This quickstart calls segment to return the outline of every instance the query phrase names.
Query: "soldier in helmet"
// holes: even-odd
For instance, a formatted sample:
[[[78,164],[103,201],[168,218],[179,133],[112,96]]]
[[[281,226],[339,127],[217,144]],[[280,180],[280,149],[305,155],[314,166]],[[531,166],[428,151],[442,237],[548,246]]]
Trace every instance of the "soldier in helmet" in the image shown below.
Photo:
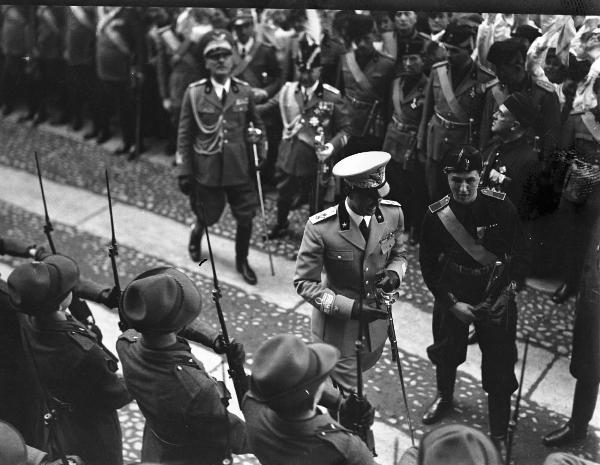
[[[410,42],[405,42],[403,48],[398,51],[398,64],[401,74],[392,83],[391,97],[393,106],[393,115],[387,129],[383,145],[383,150],[391,154],[392,158],[388,164],[386,173],[390,187],[390,198],[399,202],[403,207],[405,214],[405,227],[409,231],[410,241],[414,244],[418,239],[422,218],[428,201],[425,177],[425,160],[419,158],[416,148],[418,127],[422,116],[427,78],[424,72],[424,63],[422,55],[424,43],[420,39]]]
[[[254,179],[254,161],[250,144],[261,142],[257,132],[250,134],[248,130],[250,122],[264,134],[264,126],[256,110],[253,89],[247,83],[232,76],[233,62],[233,39],[227,31],[213,30],[204,36],[200,45],[210,77],[191,84],[184,95],[178,133],[178,152],[182,159],[178,173],[178,181],[181,192],[190,196],[191,207],[198,219],[190,234],[189,253],[193,261],[199,261],[201,256],[200,244],[204,229],[218,221],[224,209],[226,199],[237,222],[235,245],[237,270],[248,284],[257,284],[256,275],[248,262],[248,256],[252,225],[258,201]]]
[[[277,214],[277,223],[269,234],[270,238],[280,237],[288,232],[288,214],[293,207],[295,198],[308,198],[312,215],[321,209],[314,206],[321,203],[330,178],[331,160],[338,156],[347,142],[350,123],[350,112],[340,93],[336,88],[321,82],[320,78],[321,66],[321,53],[319,44],[305,33],[299,42],[298,53],[295,59],[299,81],[289,82],[267,104],[259,106],[259,113],[272,111],[275,107],[281,115],[284,129],[280,146],[277,165],[282,177],[278,185]],[[319,177],[320,191],[319,199],[315,199],[318,160],[323,163]]]
[[[518,388],[513,366],[517,359],[517,349],[515,344],[517,315],[514,299],[514,286],[509,282],[521,280],[527,265],[524,257],[522,232],[516,210],[505,194],[478,188],[481,180],[482,158],[480,152],[472,146],[461,146],[452,150],[446,160],[444,172],[451,194],[430,205],[423,221],[419,260],[423,279],[435,298],[433,313],[433,344],[427,348],[428,356],[436,368],[437,395],[423,416],[423,424],[437,423],[452,407],[457,367],[465,361],[469,323],[474,322],[482,355],[482,385],[488,396],[489,425],[492,438],[501,450],[505,446],[510,410],[511,394]]]
[[[243,411],[246,418],[249,442],[253,452],[263,465],[274,465],[291,462],[296,465],[331,465],[340,463],[362,465],[374,464],[373,456],[361,439],[332,418],[317,408],[317,403],[337,413],[338,407],[344,413],[348,400],[341,402],[338,393],[325,383],[339,358],[339,351],[331,345],[320,343],[306,344],[299,337],[289,334],[281,334],[263,343],[255,354],[249,392],[243,403]]]
[[[448,192],[448,186],[442,172],[443,159],[452,148],[464,144],[478,144],[479,136],[479,122],[483,110],[485,90],[495,82],[495,76],[491,71],[475,63],[471,57],[473,51],[476,29],[472,24],[454,18],[447,28],[441,40],[448,53],[447,61],[443,61],[433,65],[426,92],[426,99],[418,135],[418,149],[426,153],[426,177],[428,185],[428,193],[431,200],[439,198]]]
[[[27,263],[16,267],[7,279],[9,301],[12,307],[21,313],[20,322],[24,351],[29,361],[29,378],[38,388],[40,393],[34,404],[38,409],[36,418],[40,419],[50,409],[56,409],[55,422],[50,428],[55,428],[65,454],[77,454],[88,464],[103,465],[118,465],[123,464],[121,430],[116,410],[130,402],[131,398],[122,380],[117,377],[117,366],[113,356],[99,344],[96,335],[66,312],[79,280],[79,268],[71,258],[61,255],[51,255],[38,262]],[[39,436],[34,438],[36,446],[43,437],[43,432],[39,431]],[[41,404],[40,399],[46,399],[47,405]]]
[[[374,35],[374,22],[370,17],[360,14],[355,14],[348,19],[346,33],[349,41],[355,45],[342,56],[341,71],[337,85],[351,109],[352,121],[347,152],[354,153],[372,150],[380,150],[383,142],[388,114],[388,95],[391,82],[394,76],[395,68],[395,60],[388,55],[379,52],[373,47]]]
[[[399,287],[406,270],[406,252],[401,236],[404,228],[402,211],[398,202],[382,199],[390,192],[385,176],[385,167],[391,158],[387,152],[364,152],[343,159],[334,166],[333,174],[344,179],[349,188],[348,196],[337,205],[310,217],[306,225],[296,264],[294,283],[297,292],[313,306],[312,330],[315,341],[332,344],[340,350],[341,356],[331,375],[335,383],[345,392],[355,389],[357,378],[355,351],[355,342],[358,337],[359,321],[364,323],[366,338],[365,352],[362,357],[362,371],[369,370],[380,358],[387,336],[387,313],[378,303],[378,288],[390,293]],[[322,281],[323,270],[326,277]]]
[[[146,419],[142,449],[142,461],[188,465],[211,465],[219,463],[231,453],[248,453],[245,425],[243,421],[228,412],[222,401],[223,396],[227,394],[224,386],[208,375],[203,365],[192,353],[188,342],[177,334],[197,318],[201,311],[202,301],[200,294],[192,280],[180,271],[167,267],[159,267],[145,272],[138,276],[124,289],[121,300],[121,308],[124,318],[131,329],[122,334],[117,341],[117,349],[128,389],[137,402]],[[244,357],[242,348],[237,356]]]

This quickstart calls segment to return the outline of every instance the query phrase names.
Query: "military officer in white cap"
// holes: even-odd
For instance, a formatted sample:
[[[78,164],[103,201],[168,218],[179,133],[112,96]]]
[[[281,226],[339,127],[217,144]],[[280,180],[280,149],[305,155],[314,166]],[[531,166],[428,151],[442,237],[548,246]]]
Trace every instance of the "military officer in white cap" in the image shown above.
[[[340,349],[341,356],[331,376],[337,386],[347,392],[355,388],[357,378],[355,344],[359,334],[359,317],[366,323],[365,337],[366,342],[361,360],[363,372],[373,367],[381,355],[386,340],[388,324],[386,311],[377,301],[379,288],[389,293],[395,291],[401,283],[407,267],[406,253],[402,238],[404,226],[402,210],[397,202],[383,199],[390,191],[385,179],[385,168],[391,157],[387,152],[372,151],[355,154],[340,161],[333,167],[333,174],[344,179],[349,193],[339,204],[310,217],[306,225],[302,242],[297,258],[294,282],[297,293],[313,305],[312,330],[315,341],[328,343]]]

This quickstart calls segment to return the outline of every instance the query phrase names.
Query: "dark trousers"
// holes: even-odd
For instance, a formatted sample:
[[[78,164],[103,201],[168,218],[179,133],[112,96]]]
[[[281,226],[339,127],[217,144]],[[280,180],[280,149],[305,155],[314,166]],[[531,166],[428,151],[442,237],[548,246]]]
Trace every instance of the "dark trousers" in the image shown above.
[[[225,207],[226,202],[229,203],[232,213],[237,222],[236,237],[235,243],[236,261],[240,262],[247,259],[252,229],[252,222],[258,206],[258,198],[254,182],[248,182],[240,185],[230,186],[206,186],[195,183],[190,198],[191,206],[197,218],[196,229],[203,232],[205,228],[214,224],[219,220]],[[200,242],[201,232],[198,236]]]
[[[66,65],[63,59],[45,59],[41,58],[36,60],[36,67],[28,94],[29,115],[37,114],[40,119],[45,119],[50,112],[50,108],[55,107],[59,115],[59,119],[65,119],[67,115],[66,78]]]
[[[76,123],[84,120],[84,114],[86,107],[91,116],[94,127],[97,131],[100,125],[99,117],[100,89],[94,66],[91,64],[81,64],[77,65],[69,65],[67,68],[67,83],[69,111],[70,115]]]
[[[501,436],[505,434],[509,419],[511,394],[517,389],[518,384],[513,367],[517,360],[516,333],[517,312],[514,302],[500,325],[475,321],[475,327],[482,356],[482,387],[488,394],[488,402],[490,429],[492,435]],[[436,375],[438,391],[445,399],[452,399],[457,367],[466,360],[469,325],[463,323],[443,304],[437,301],[434,304],[432,326],[434,342],[427,350],[429,358],[436,367]],[[451,275],[450,280],[455,283],[463,283],[460,287],[451,285],[450,289],[462,289],[456,292],[457,299],[473,305],[481,301],[481,295],[487,276],[475,277],[471,276]]]
[[[288,222],[288,216],[290,211],[297,208],[304,203],[307,199],[309,203],[310,214],[315,214],[314,197],[314,189],[315,181],[314,176],[296,176],[283,174],[280,179],[277,185],[278,194],[277,201],[277,223],[280,225],[286,225]]]
[[[0,78],[0,104],[3,104],[12,111],[16,106],[19,98],[23,96],[25,89],[24,85],[26,81],[25,68],[25,62],[21,56],[11,55],[5,55]]]
[[[569,421],[575,430],[580,431],[587,431],[587,427],[593,416],[597,401],[599,389],[599,383],[594,380],[577,379],[573,401],[572,411],[570,421]]]
[[[130,146],[134,144],[135,140],[135,127],[136,123],[135,118],[135,93],[132,88],[129,81],[113,81],[101,80],[101,98],[99,108],[99,128],[101,132],[110,132],[110,118],[115,109],[118,115],[122,138],[124,146]]]

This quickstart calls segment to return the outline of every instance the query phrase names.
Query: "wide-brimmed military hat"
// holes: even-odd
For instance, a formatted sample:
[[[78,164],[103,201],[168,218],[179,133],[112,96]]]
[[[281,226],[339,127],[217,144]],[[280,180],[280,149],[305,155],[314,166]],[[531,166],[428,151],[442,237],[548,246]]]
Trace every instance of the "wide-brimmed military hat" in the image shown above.
[[[339,359],[339,350],[329,344],[319,343],[307,344],[298,337],[290,334],[281,334],[270,339],[261,345],[255,354],[250,381],[250,388],[253,395],[258,400],[264,402],[273,410],[282,411],[294,406],[302,402],[313,399],[319,386],[331,372]]]
[[[334,166],[332,171],[333,175],[343,178],[347,184],[354,188],[365,189],[376,189],[380,197],[385,197],[390,191],[389,185],[386,181],[385,172],[386,165],[390,161],[391,157],[389,153],[381,151],[371,151],[355,154],[341,160]]]
[[[422,438],[419,449],[418,465],[452,465],[456,464],[467,465],[501,465],[502,461],[497,450],[489,438],[479,430],[465,425],[452,424],[442,426],[429,432]]]
[[[147,271],[136,277],[125,289],[122,294],[120,307],[124,318],[131,327],[139,331],[159,332],[163,333],[176,332],[195,319],[201,313],[202,300],[199,292],[193,281],[179,270],[169,267],[159,267]]]
[[[203,56],[208,57],[215,54],[225,52],[233,53],[233,38],[230,32],[222,29],[214,29],[214,30],[207,32],[202,38],[199,43],[199,49],[202,50]]]
[[[22,436],[11,424],[0,420],[0,464],[15,465],[25,465],[27,462],[27,455],[26,446]]]
[[[458,173],[467,173],[474,170],[481,171],[483,163],[481,152],[476,147],[469,145],[463,145],[452,148],[447,154],[444,160],[444,166],[443,170],[446,175],[453,172]]]
[[[79,269],[76,262],[72,258],[62,255],[57,254],[48,256],[39,262],[36,261],[20,265],[14,269],[7,279],[10,304],[18,311],[32,315],[37,315],[55,311],[59,305],[75,287],[79,280]]]

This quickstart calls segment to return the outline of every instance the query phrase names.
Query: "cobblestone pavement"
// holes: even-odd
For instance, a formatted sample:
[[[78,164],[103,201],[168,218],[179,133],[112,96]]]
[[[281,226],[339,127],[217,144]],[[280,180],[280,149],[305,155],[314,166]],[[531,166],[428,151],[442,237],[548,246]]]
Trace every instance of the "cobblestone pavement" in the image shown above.
[[[112,173],[111,186],[113,198],[185,223],[190,218],[186,198],[176,191],[172,170],[162,165],[142,160],[133,164],[111,156],[96,146],[10,123],[0,123],[0,164],[35,172],[33,149],[39,152],[45,176],[58,182],[84,188],[97,193],[105,192],[103,172],[108,162]],[[250,364],[254,352],[262,341],[277,333],[290,332],[309,340],[309,318],[300,313],[285,310],[272,303],[223,283],[223,308],[230,309],[227,316],[231,336],[243,339]],[[557,306],[550,303],[547,293],[529,288],[520,295],[519,339],[526,333],[530,334],[533,344],[559,355],[568,355],[570,348],[573,301]],[[105,241],[69,226],[55,222],[55,240],[59,252],[73,256],[80,265],[83,276],[104,283],[111,283],[112,277]],[[387,347],[380,361],[366,378],[366,394],[377,409],[378,420],[407,432],[405,415],[398,390],[388,386],[397,386],[397,372]],[[565,417],[529,399],[526,392],[521,407],[522,414],[516,435],[514,456],[518,464],[533,464],[524,457],[543,457],[547,452],[540,443],[540,436],[565,421]],[[409,382],[408,395],[417,435],[421,436],[425,430],[418,419],[435,390],[434,374],[429,360],[403,351],[400,343],[404,375]],[[478,426],[487,432],[487,418],[485,397],[478,379],[461,373],[457,383],[455,411],[444,422],[457,422]],[[45,243],[42,218],[0,200],[0,235],[19,237],[41,244]],[[124,434],[124,452],[126,461],[139,460],[143,418],[134,403],[120,411]],[[147,268],[167,264],[161,258],[125,247],[119,247],[119,270],[123,284]],[[433,303],[419,272],[407,274],[402,299],[416,306],[420,312],[431,313]],[[277,253],[293,259],[301,237],[306,212],[296,212],[292,222],[292,236],[277,242]],[[598,459],[598,442],[592,440],[570,450],[588,458]],[[231,238],[235,230],[230,214],[226,213],[219,226],[212,233]],[[192,277],[204,294],[210,292],[213,282],[199,273],[192,273]],[[204,318],[216,328],[217,322],[214,304],[208,302],[203,311]],[[417,250],[412,247],[409,251],[409,266],[411,270],[418,270]],[[20,260],[2,256],[2,261],[13,266]],[[267,198],[269,216],[274,216],[273,200]],[[255,232],[253,245],[260,248],[260,236]],[[255,459],[247,458],[244,463],[256,463]]]

